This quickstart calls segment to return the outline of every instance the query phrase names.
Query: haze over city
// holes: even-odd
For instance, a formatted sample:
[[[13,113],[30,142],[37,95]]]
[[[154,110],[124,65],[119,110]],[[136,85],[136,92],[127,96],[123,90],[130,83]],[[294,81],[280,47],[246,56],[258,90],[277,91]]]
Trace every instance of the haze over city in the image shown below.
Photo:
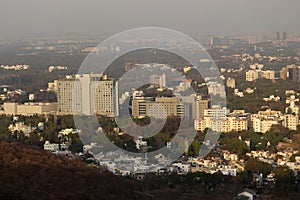
[[[54,0],[50,1],[28,0],[24,1],[12,0],[8,1],[0,0],[0,20],[1,28],[0,37],[40,36],[78,34],[92,34],[106,36],[133,28],[150,26],[170,28],[189,34],[206,33],[256,33],[281,31],[294,32],[300,31],[299,21],[300,17],[299,6],[300,8],[300,1],[296,0],[283,1],[281,0],[247,0],[194,0],[182,1],[166,0],[162,1],[156,0],[149,1],[137,0],[128,0],[124,1],[112,0]]]

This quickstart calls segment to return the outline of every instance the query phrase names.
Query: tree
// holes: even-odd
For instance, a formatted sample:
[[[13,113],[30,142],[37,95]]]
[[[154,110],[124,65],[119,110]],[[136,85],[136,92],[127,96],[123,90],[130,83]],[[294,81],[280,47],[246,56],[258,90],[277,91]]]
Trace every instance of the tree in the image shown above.
[[[289,192],[293,190],[294,190],[295,186],[294,184],[295,182],[295,178],[294,174],[292,170],[285,166],[280,166],[274,169],[276,183],[275,181],[275,192],[280,195],[285,195]]]
[[[270,164],[259,161],[253,158],[249,158],[249,159],[246,164],[246,170],[252,173],[263,173],[265,175],[269,174],[272,170],[272,165]]]

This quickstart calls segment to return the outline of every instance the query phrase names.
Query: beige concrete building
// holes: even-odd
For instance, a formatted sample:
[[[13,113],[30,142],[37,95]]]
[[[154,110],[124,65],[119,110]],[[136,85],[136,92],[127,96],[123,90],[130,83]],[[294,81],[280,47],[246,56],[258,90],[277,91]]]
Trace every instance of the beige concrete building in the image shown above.
[[[107,79],[106,75],[96,74],[84,74],[82,75],[68,76],[64,79],[58,80],[57,85],[58,109],[58,115],[78,114],[89,115],[97,114],[104,115],[109,117],[113,117],[118,115],[118,89],[117,82]]]
[[[132,102],[132,116],[135,117],[140,117],[151,116],[155,118],[164,118],[167,116],[177,116],[179,117],[184,116],[185,112],[184,111],[184,107],[179,101],[176,97],[158,97],[160,98],[150,99],[134,99]]]
[[[246,81],[252,82],[253,81],[258,79],[259,78],[259,74],[258,71],[254,70],[250,70],[246,72]]]
[[[270,130],[273,125],[281,125],[292,130],[296,130],[299,123],[299,119],[297,115],[291,114],[284,114],[284,115],[279,111],[275,111],[270,109],[265,111],[260,111],[256,114],[251,115],[251,121],[252,127],[255,132],[259,132],[264,133]]]
[[[237,131],[237,132],[241,131],[248,130],[249,120],[250,120],[249,115],[249,114],[242,112],[244,113],[236,113],[234,112],[229,114],[223,119],[219,118],[215,118],[209,115],[205,116],[204,118],[199,120],[195,120],[195,129],[202,132],[207,128],[209,128],[214,131],[222,132],[227,133],[233,131]]]
[[[203,98],[200,94],[198,97],[197,95],[196,106],[196,119],[202,119],[204,116],[204,110],[209,108],[210,101],[208,100],[210,99],[207,99]]]
[[[262,71],[262,78],[274,80],[272,79],[275,79],[275,71],[273,70],[265,70],[267,71]]]
[[[297,115],[289,114],[285,114],[284,116],[284,120],[283,124],[284,122],[283,126],[284,126],[290,130],[297,130],[297,126],[299,123],[299,117]]]
[[[4,103],[4,114],[9,115],[22,115],[27,116],[36,115],[55,114],[56,114],[57,110],[57,103],[27,103],[23,104],[13,103]]]
[[[281,69],[280,72],[280,79],[287,80],[288,76],[288,69],[289,68],[285,67]]]
[[[281,124],[281,119],[279,118],[275,118],[276,117],[272,118],[268,118],[270,119],[264,118],[253,118],[252,121],[252,127],[255,132],[265,133],[270,130],[273,125],[277,125]]]

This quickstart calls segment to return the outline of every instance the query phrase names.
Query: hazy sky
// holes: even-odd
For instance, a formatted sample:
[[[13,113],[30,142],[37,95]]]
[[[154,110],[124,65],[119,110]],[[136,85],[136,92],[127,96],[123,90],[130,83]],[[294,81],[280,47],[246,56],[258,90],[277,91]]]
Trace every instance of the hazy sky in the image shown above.
[[[102,35],[114,34],[127,29],[139,27],[152,26],[171,28],[186,33],[233,33],[256,32],[274,32],[279,31],[296,32],[300,32],[300,0],[180,0],[90,0],[0,0],[0,36],[46,35],[76,33]]]

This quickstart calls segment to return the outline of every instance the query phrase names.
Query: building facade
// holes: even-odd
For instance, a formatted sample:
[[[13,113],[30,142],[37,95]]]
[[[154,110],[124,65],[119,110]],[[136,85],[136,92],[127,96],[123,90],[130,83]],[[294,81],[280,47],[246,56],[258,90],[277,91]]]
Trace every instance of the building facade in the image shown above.
[[[88,115],[98,114],[107,116],[108,117],[113,117],[118,115],[118,87],[117,82],[107,79],[106,75],[96,74],[84,74],[82,75],[68,76],[64,79],[58,80],[57,85],[58,112],[59,115],[77,114]]]
[[[175,97],[157,97],[159,98],[151,99],[133,99],[132,102],[132,116],[136,118],[139,117],[143,117],[147,116],[157,118],[164,118],[167,116],[174,116],[181,117],[185,115],[184,105],[180,103],[178,99]]]
[[[57,103],[28,103],[22,104],[14,103],[10,103],[6,102],[8,103],[4,103],[4,114],[9,115],[22,115],[26,116],[39,115],[56,114],[58,105]]]

